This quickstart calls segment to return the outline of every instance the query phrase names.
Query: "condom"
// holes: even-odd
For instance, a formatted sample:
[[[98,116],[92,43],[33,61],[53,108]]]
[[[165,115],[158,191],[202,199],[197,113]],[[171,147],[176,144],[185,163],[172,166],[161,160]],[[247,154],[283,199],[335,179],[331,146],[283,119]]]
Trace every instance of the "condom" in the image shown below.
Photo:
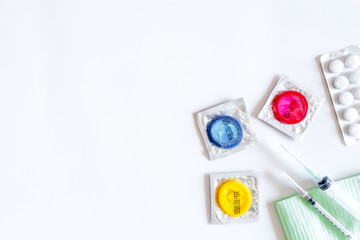
[[[210,202],[211,222],[217,224],[223,224],[244,223],[255,222],[259,221],[260,202],[259,201],[259,183],[260,173],[257,171],[240,171],[238,172],[226,172],[210,173]]]
[[[233,148],[240,144],[243,137],[243,130],[240,122],[236,119],[232,117],[228,116],[220,116],[215,118],[208,124],[207,131],[208,136],[210,141],[214,144],[219,147],[228,149]]]
[[[304,95],[296,91],[285,91],[275,96],[273,103],[273,112],[276,118],[280,121],[287,124],[296,124],[302,121],[306,117],[308,109],[308,103]]]
[[[257,139],[250,123],[250,119],[247,110],[244,99],[241,97],[236,99],[228,101],[201,111],[195,114],[196,122],[210,160],[214,160],[234,154],[243,150],[257,143]]]
[[[234,217],[238,217],[246,213],[249,209],[251,205],[251,194],[249,189],[243,184],[239,182],[235,179],[225,182],[218,188],[217,195],[217,201],[220,208],[227,214]]]
[[[316,96],[313,92],[305,88],[285,75],[280,75],[276,84],[271,92],[258,116],[262,120],[295,140],[300,141],[309,129],[323,103],[326,98]]]

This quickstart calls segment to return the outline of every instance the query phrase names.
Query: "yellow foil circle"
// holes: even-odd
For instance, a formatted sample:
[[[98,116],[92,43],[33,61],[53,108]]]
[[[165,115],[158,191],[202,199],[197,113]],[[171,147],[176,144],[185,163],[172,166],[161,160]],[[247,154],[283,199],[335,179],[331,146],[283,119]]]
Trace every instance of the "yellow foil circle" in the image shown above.
[[[217,193],[217,201],[220,208],[227,214],[234,217],[237,217],[242,215],[248,211],[251,205],[252,200],[250,190],[243,184],[239,182],[235,179],[230,180],[225,182],[219,187]]]

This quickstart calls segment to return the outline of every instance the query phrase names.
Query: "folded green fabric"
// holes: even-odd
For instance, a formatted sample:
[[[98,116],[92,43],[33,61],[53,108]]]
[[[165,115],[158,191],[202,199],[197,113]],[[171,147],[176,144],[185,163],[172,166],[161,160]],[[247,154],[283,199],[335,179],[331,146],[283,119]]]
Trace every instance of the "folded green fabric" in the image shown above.
[[[285,236],[289,240],[346,240],[347,238],[334,226],[312,206],[298,194],[287,198],[274,202]],[[353,216],[344,210],[335,202],[318,188],[315,188],[308,191],[310,195],[316,199],[324,208],[357,237],[360,238],[360,221],[356,220]],[[357,200],[360,201],[360,175],[356,175],[337,181],[337,182],[342,189],[347,192]]]

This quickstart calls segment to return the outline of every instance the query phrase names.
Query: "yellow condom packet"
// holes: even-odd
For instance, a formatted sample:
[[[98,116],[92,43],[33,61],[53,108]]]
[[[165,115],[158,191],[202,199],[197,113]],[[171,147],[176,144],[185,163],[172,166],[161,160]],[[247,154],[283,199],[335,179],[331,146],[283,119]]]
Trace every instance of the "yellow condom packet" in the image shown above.
[[[211,216],[211,223],[224,224],[254,222],[259,221],[259,172],[255,171],[244,171],[242,172],[233,172],[211,173],[210,178]]]

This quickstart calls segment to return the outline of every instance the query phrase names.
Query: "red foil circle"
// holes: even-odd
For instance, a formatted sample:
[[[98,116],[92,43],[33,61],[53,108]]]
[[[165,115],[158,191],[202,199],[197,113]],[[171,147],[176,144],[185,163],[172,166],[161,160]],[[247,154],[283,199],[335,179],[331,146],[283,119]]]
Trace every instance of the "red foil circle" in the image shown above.
[[[280,121],[287,124],[295,124],[300,122],[306,117],[308,109],[308,104],[307,100],[304,95],[298,92],[294,91],[287,91],[279,94],[274,98],[273,103],[272,109],[275,117]]]

